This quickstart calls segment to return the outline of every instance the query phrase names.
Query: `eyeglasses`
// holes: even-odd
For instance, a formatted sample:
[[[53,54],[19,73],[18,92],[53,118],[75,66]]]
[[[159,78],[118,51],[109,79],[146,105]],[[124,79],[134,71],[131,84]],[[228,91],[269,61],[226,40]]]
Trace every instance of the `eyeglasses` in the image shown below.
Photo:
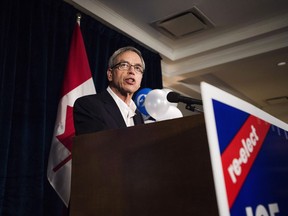
[[[110,68],[112,69],[117,68],[117,69],[125,71],[131,69],[129,68],[134,67],[134,70],[135,72],[143,74],[144,72],[143,67],[140,65],[139,64],[133,65],[127,62],[120,62],[118,63],[112,67]]]

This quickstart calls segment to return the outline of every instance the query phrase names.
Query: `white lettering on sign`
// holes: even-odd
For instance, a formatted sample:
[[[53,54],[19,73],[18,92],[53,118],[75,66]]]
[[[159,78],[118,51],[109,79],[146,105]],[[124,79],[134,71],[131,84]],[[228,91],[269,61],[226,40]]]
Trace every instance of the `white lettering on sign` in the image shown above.
[[[269,210],[266,209],[264,205],[258,205],[256,208],[255,213],[254,215],[252,207],[247,207],[245,208],[246,212],[246,216],[276,216],[276,213],[280,213],[279,208],[277,203],[271,203],[273,204],[269,204],[268,207]]]
[[[241,175],[242,171],[241,165],[242,163],[245,164],[247,163],[250,157],[253,152],[254,148],[257,144],[257,142],[259,139],[258,135],[257,137],[255,126],[251,125],[251,131],[249,135],[246,139],[244,137],[241,141],[242,145],[240,149],[239,150],[239,158],[234,158],[228,168],[228,171],[231,179],[233,183],[236,183],[237,181],[237,177]]]

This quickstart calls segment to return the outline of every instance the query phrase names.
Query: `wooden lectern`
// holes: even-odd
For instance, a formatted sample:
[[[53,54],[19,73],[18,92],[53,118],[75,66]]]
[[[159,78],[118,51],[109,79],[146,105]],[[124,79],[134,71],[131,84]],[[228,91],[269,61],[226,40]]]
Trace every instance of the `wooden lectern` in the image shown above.
[[[142,125],[121,129],[104,131],[75,137],[73,146],[71,196],[70,216],[76,216],[201,216],[219,216],[217,205],[205,124],[203,115],[199,114],[187,117]]]

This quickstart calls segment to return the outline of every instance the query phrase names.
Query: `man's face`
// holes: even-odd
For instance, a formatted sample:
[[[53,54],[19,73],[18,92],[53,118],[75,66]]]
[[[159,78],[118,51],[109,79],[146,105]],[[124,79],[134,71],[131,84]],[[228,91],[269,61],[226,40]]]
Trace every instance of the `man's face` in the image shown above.
[[[142,63],[140,57],[135,52],[131,51],[127,51],[119,55],[116,60],[116,65],[120,63],[125,63],[121,65],[123,67],[117,66],[113,69],[109,69],[107,72],[107,76],[110,83],[110,87],[115,91],[116,89],[116,95],[119,91],[120,94],[125,96],[128,94],[132,94],[137,91],[140,87],[141,82],[143,75],[140,71],[139,73],[139,68],[142,68]]]

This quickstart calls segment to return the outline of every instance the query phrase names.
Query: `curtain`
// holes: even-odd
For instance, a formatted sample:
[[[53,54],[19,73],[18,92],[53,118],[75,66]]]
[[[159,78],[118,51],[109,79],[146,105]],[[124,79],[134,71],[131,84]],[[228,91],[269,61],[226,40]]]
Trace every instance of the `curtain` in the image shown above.
[[[0,12],[0,215],[15,215],[24,216],[41,215],[62,216],[63,203],[49,184],[46,176],[47,164],[56,116],[60,93],[66,65],[72,33],[76,19],[77,9],[61,0],[30,0],[26,1],[18,0],[9,1],[5,0],[1,2]],[[134,46],[142,52],[146,63],[146,71],[143,78],[142,87],[157,88],[162,88],[161,69],[161,59],[159,55],[147,49],[131,39],[104,25],[82,12],[81,29],[96,89],[99,92],[107,87],[106,73],[108,58],[117,48],[128,45]]]

